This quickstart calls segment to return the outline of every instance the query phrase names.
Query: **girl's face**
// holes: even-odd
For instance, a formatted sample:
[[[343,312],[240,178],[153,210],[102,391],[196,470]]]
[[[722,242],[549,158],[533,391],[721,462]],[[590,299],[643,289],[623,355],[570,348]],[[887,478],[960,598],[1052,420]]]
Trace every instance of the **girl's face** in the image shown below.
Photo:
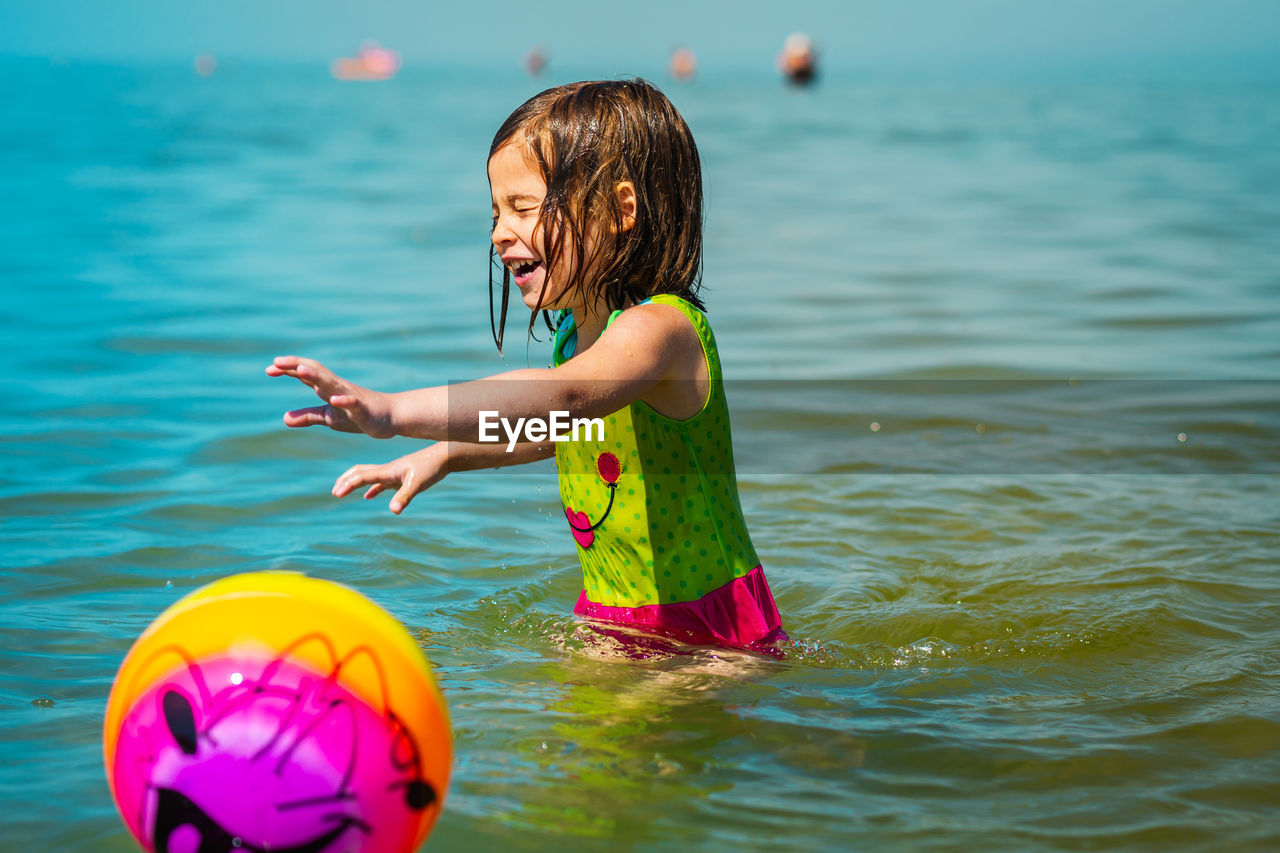
[[[573,279],[574,258],[556,258],[555,280],[548,280],[542,230],[539,219],[547,189],[545,181],[537,169],[529,163],[524,147],[511,142],[499,149],[488,162],[488,172],[492,198],[494,223],[491,240],[521,293],[524,302],[531,310],[540,304],[543,309],[574,308],[564,291],[564,283]]]

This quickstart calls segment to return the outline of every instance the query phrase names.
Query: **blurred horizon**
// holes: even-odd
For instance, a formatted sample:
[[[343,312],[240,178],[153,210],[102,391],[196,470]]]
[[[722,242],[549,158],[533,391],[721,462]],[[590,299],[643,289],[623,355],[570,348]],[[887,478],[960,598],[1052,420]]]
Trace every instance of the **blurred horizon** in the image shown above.
[[[786,34],[799,30],[815,37],[825,72],[946,73],[962,74],[1091,72],[1155,77],[1270,78],[1280,75],[1280,5],[1262,0],[1226,0],[1212,5],[1188,0],[1120,0],[1111,4],[1086,0],[1065,6],[1041,0],[986,0],[964,3],[922,0],[897,5],[810,0],[778,5],[714,0],[693,3],[659,0],[646,4],[643,14],[624,14],[581,0],[561,0],[553,5],[505,2],[437,11],[407,0],[389,0],[358,8],[328,0],[285,0],[267,5],[242,2],[173,4],[157,0],[123,0],[110,6],[63,0],[11,0],[0,13],[0,56],[73,62],[146,63],[189,62],[200,53],[216,56],[221,64],[324,63],[350,54],[367,38],[399,52],[406,67],[522,68],[524,55],[536,46],[547,54],[550,73],[590,68],[603,75],[648,73],[664,68],[673,49],[685,45],[696,53],[702,70],[769,69]]]

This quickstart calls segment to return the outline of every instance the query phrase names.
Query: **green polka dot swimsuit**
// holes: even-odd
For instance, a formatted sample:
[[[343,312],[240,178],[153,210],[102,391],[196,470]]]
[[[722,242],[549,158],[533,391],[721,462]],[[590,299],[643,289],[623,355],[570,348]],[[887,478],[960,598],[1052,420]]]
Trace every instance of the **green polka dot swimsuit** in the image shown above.
[[[778,615],[745,524],[738,493],[726,399],[715,341],[705,315],[679,296],[659,295],[645,301],[676,307],[690,322],[698,335],[708,367],[710,391],[701,411],[681,421],[661,414],[639,400],[604,418],[604,438],[594,434],[555,445],[560,495],[582,567],[584,588],[575,612],[596,618],[629,623],[699,641],[747,645],[781,634]],[[561,311],[552,343],[555,367],[574,355],[576,332],[571,314]]]

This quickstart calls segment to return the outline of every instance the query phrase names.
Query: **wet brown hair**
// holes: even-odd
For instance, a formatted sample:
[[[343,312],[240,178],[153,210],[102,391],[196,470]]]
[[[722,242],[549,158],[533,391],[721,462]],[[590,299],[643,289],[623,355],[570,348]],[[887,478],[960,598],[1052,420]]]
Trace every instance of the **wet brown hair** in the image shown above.
[[[662,92],[642,79],[580,82],[548,89],[525,102],[510,115],[494,135],[489,158],[509,143],[521,145],[548,185],[537,227],[542,228],[545,278],[564,257],[580,259],[565,292],[579,291],[588,303],[601,300],[611,312],[658,294],[674,294],[705,310],[699,296],[702,261],[702,187],[700,161],[693,137],[682,117]],[[501,352],[511,273],[502,265],[501,318],[495,323],[493,310],[495,250],[491,243],[490,300],[491,330]],[[625,180],[634,185],[636,206],[634,226],[627,230],[615,187]],[[588,257],[586,245],[590,228],[597,243]],[[530,315],[529,334],[542,307],[540,301]]]

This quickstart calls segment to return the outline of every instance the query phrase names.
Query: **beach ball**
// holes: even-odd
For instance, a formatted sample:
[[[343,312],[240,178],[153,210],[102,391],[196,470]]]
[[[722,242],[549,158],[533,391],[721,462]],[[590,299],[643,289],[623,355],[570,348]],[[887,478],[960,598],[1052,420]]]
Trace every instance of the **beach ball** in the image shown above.
[[[105,769],[115,803],[128,829],[144,849],[164,853],[206,853],[237,850],[324,853],[413,851],[424,841],[441,810],[450,774],[451,738],[447,712],[424,655],[406,630],[384,610],[346,586],[297,574],[253,573],[225,578],[189,594],[164,611],[135,642],[118,671],[108,702],[104,730]]]

